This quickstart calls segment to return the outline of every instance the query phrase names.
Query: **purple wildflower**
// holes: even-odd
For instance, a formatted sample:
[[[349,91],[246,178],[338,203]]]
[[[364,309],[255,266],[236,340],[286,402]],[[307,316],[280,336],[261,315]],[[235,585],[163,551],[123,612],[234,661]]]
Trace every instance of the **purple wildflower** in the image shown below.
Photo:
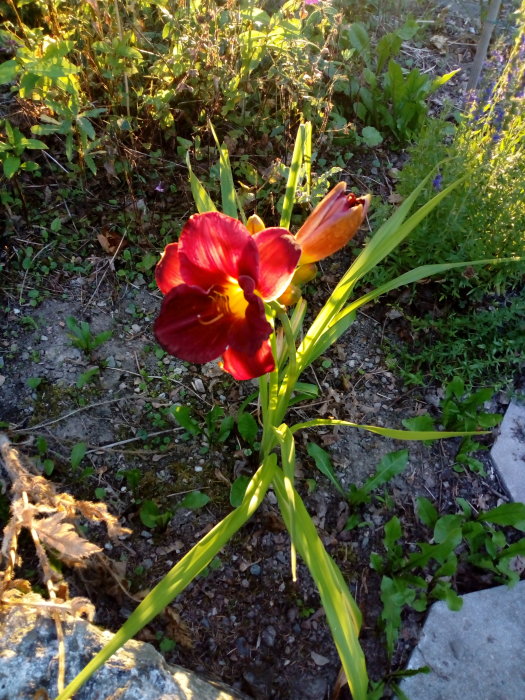
[[[433,188],[438,191],[442,189],[442,177],[441,173],[438,172],[434,179],[433,178],[432,184]]]

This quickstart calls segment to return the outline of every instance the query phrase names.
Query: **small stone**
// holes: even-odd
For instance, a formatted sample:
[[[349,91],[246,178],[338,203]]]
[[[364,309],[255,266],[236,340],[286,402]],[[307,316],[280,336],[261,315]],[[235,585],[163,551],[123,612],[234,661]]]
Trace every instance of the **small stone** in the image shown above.
[[[322,655],[312,651],[311,653],[311,657],[315,664],[319,666],[323,666],[329,663],[330,663],[329,659],[323,656]]]
[[[259,564],[253,564],[250,568],[250,573],[255,576],[259,576],[261,573],[261,568]]]
[[[273,647],[275,643],[276,635],[277,633],[275,629],[272,625],[268,625],[263,631],[261,635],[262,641],[269,647]]]

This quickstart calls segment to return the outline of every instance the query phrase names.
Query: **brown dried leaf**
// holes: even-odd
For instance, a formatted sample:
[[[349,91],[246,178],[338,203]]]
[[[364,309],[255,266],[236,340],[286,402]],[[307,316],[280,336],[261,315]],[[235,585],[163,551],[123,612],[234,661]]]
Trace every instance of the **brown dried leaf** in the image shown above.
[[[101,551],[101,548],[79,536],[72,524],[68,522],[64,522],[64,518],[67,517],[65,512],[58,512],[53,515],[42,519],[33,521],[33,527],[44,544],[56,550],[61,559],[68,560],[73,563],[80,563],[83,559]]]
[[[122,535],[130,534],[131,530],[120,525],[117,517],[109,513],[106,504],[101,502],[95,503],[88,501],[76,501],[76,507],[81,514],[88,519],[95,521],[101,521],[105,523],[108,531],[109,537],[114,539]]]
[[[112,255],[123,250],[127,245],[127,240],[114,231],[105,230],[97,235],[97,239],[104,251],[110,255]]]
[[[443,35],[436,34],[431,37],[430,41],[441,53],[445,53],[448,45],[449,41],[447,37]]]
[[[404,199],[400,194],[394,192],[394,193],[390,194],[388,198],[387,199],[388,202],[392,204],[400,204],[403,200]]]
[[[178,644],[184,648],[189,649],[193,648],[193,642],[188,625],[182,620],[178,612],[169,606],[164,609],[164,615],[168,620],[165,632],[166,636],[174,640]]]

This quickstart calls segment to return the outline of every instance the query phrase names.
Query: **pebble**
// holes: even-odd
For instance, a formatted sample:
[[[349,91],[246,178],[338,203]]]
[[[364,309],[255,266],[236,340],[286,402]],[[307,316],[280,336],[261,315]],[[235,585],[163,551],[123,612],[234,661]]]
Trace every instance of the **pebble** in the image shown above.
[[[152,534],[149,532],[144,530],[141,532],[141,536],[147,539],[151,539],[152,538]]]
[[[247,643],[247,641],[244,637],[240,637],[235,641],[237,651],[241,657],[248,658],[250,655],[250,649]]]
[[[275,643],[277,633],[275,629],[272,625],[268,625],[263,631],[261,635],[262,641],[269,647],[273,647]]]
[[[259,564],[253,564],[250,568],[249,570],[251,574],[255,576],[259,576],[261,573],[261,568]]]

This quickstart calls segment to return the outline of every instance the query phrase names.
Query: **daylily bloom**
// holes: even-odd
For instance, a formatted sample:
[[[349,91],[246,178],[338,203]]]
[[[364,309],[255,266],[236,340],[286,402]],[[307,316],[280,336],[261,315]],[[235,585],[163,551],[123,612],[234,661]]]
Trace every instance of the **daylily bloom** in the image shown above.
[[[165,296],[154,329],[157,340],[166,351],[184,360],[197,363],[205,363],[222,356],[222,367],[237,379],[248,379],[260,376],[274,369],[274,362],[269,341],[272,327],[266,318],[263,301],[276,300],[288,286],[294,274],[301,250],[289,232],[282,228],[268,228],[251,235],[241,222],[218,212],[192,215],[184,226],[179,241],[167,246],[156,268],[155,275],[158,286]]]
[[[315,208],[297,233],[295,239],[302,249],[300,264],[316,262],[333,254],[345,246],[348,241],[352,239],[361,225],[367,213],[371,198],[369,194],[359,198],[352,193],[346,194],[346,183],[340,182],[327,194]]]

